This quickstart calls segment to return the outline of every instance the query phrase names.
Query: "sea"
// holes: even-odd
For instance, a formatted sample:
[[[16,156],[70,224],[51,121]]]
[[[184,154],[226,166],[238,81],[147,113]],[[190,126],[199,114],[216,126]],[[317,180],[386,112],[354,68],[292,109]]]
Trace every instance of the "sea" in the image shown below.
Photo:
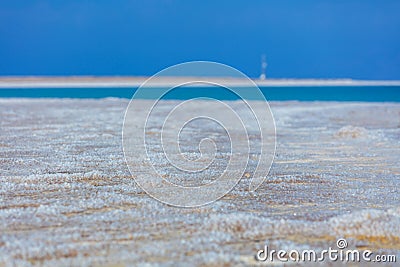
[[[259,87],[266,100],[271,101],[344,101],[377,102],[400,102],[400,86],[370,86],[277,86]],[[113,87],[103,87],[99,88],[0,88],[0,98],[88,98],[92,99],[107,98],[125,98],[130,99],[139,88]],[[224,88],[208,87],[193,87],[175,88],[161,98],[164,99],[170,99],[185,100],[197,97],[208,97],[220,100],[237,100],[241,97]],[[148,90],[148,96],[141,94],[143,98],[152,98],[160,88],[143,88],[139,90]],[[240,90],[255,90],[250,88],[240,88]],[[153,94],[151,90],[156,90]]]

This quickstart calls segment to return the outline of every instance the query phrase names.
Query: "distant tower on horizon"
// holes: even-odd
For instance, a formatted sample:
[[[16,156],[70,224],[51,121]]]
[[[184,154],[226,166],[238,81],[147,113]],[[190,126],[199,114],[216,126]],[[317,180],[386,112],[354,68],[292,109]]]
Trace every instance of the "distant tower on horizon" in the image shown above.
[[[261,71],[260,80],[265,80],[266,78],[266,67],[267,69],[266,55],[264,54],[262,54],[261,59]]]

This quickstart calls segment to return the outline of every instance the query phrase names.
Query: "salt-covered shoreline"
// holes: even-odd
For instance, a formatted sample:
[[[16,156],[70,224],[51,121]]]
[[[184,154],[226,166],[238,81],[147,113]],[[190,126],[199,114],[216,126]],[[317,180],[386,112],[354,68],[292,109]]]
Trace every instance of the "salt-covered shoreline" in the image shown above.
[[[110,87],[138,87],[150,77],[137,77],[123,76],[111,77],[81,76],[59,77],[42,77],[38,76],[26,77],[0,77],[0,88],[87,88]],[[253,78],[253,82],[260,86],[277,86],[275,87],[296,86],[300,87],[303,86],[400,86],[400,80],[365,80],[343,79],[270,79],[262,80]],[[248,86],[250,81],[231,77],[159,77],[146,85],[155,87],[172,86],[189,81],[207,81],[211,83],[222,84],[226,86]]]
[[[247,192],[249,181],[245,176],[234,189],[222,199],[210,205],[193,209],[187,209],[170,207],[151,198],[135,184],[124,160],[121,141],[122,124],[128,99],[79,100],[73,99],[0,99],[0,265],[28,266],[35,264],[50,266],[61,265],[139,265],[145,263],[171,265],[182,264],[203,265],[256,265],[255,254],[266,245],[273,249],[313,249],[320,250],[335,246],[337,238],[346,238],[350,248],[370,249],[376,253],[394,254],[400,259],[400,199],[400,103],[285,102],[270,102],[277,128],[277,146],[276,157],[267,180],[254,194]],[[202,102],[201,108],[207,108],[207,104]],[[175,105],[176,100],[165,103]]]

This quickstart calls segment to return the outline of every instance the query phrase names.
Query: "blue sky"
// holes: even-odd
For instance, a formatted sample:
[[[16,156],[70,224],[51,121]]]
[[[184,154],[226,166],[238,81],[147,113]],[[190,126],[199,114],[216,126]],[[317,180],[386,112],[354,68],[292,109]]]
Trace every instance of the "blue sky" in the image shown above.
[[[132,1],[125,0],[111,1],[94,0],[90,1],[61,1],[57,0],[27,1],[4,1],[0,1],[0,75],[150,75],[170,65],[193,60],[209,60],[228,64],[253,77],[260,75],[260,55],[265,52],[268,62],[267,76],[275,78],[345,78],[368,79],[400,79],[400,1],[353,0],[275,1]]]

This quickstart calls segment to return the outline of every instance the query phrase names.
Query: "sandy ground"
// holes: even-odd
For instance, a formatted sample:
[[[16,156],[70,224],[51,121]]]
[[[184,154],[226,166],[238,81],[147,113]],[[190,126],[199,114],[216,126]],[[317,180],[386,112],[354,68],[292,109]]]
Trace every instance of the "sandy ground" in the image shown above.
[[[74,265],[78,266],[156,265],[256,265],[255,254],[266,245],[272,249],[321,249],[335,248],[337,238],[346,238],[349,248],[369,249],[378,254],[395,254],[400,261],[400,104],[383,103],[272,102],[271,106],[276,121],[277,137],[276,157],[267,179],[253,195],[247,191],[249,181],[245,176],[234,189],[222,199],[204,207],[191,209],[170,207],[151,198],[135,184],[125,162],[122,150],[121,133],[124,114],[128,101],[119,99],[83,100],[0,99],[0,266],[19,266],[40,265],[53,266]]]

